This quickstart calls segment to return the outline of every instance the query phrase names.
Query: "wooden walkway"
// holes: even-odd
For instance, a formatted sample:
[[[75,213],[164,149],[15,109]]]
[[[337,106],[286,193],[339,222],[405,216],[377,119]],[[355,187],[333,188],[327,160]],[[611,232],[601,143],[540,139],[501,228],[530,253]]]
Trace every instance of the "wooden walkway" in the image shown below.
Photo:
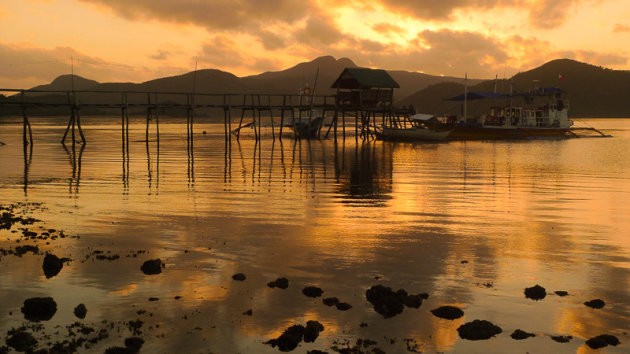
[[[68,124],[61,141],[65,142],[69,135],[73,143],[87,143],[81,124],[81,111],[89,110],[103,114],[114,111],[120,112],[123,143],[128,145],[129,114],[146,114],[146,139],[149,139],[151,121],[155,123],[155,128],[159,138],[160,112],[175,112],[179,115],[185,112],[186,118],[188,139],[192,140],[195,118],[198,113],[217,115],[223,114],[225,139],[229,142],[234,135],[238,140],[243,128],[252,126],[256,141],[262,137],[262,127],[270,127],[273,139],[282,139],[283,128],[292,127],[299,121],[310,121],[316,114],[328,120],[328,126],[325,133],[326,138],[332,132],[336,139],[338,132],[346,137],[346,121],[354,119],[355,137],[365,139],[373,138],[378,118],[384,120],[397,115],[406,115],[405,110],[396,108],[391,105],[362,105],[355,102],[343,101],[334,95],[289,95],[248,93],[234,94],[213,94],[207,93],[173,92],[69,91],[6,89],[0,88],[0,92],[10,95],[0,101],[0,109],[22,115],[24,126],[23,140],[25,144],[33,143],[32,132],[28,116],[32,111],[61,110],[69,113]],[[238,126],[234,121],[238,117]]]

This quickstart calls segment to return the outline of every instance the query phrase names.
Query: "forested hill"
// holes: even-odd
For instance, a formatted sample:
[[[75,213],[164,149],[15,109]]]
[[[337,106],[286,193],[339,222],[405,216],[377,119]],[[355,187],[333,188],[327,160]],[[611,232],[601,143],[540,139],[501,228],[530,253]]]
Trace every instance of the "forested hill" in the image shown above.
[[[469,91],[492,92],[496,84],[497,92],[508,93],[511,84],[516,92],[522,92],[538,87],[557,87],[567,92],[567,96],[570,101],[570,117],[585,118],[611,117],[609,118],[630,117],[630,71],[612,70],[568,59],[558,59],[547,63],[535,69],[517,74],[511,79],[512,83],[508,80],[489,80],[469,87]],[[444,101],[444,99],[462,94],[465,87],[459,83],[439,83],[418,91],[402,100],[400,104],[413,105],[417,111],[435,114],[451,114],[458,113],[461,109],[461,102]],[[483,109],[489,104],[473,102],[470,106],[474,115],[476,105]]]

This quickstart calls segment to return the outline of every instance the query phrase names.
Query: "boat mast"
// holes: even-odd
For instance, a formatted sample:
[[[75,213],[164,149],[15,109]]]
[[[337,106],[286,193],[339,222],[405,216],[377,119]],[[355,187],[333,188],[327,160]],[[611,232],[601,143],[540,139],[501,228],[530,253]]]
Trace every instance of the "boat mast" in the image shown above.
[[[463,117],[463,121],[466,122],[467,120],[467,73],[465,74],[464,89],[464,104]]]

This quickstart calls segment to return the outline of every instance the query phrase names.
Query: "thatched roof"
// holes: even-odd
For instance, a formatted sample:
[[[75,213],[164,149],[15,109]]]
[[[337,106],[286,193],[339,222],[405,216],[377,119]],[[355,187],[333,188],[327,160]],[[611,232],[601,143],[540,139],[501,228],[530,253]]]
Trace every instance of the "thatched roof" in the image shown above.
[[[332,88],[353,89],[380,88],[400,88],[399,84],[384,70],[364,68],[346,68],[332,85]]]

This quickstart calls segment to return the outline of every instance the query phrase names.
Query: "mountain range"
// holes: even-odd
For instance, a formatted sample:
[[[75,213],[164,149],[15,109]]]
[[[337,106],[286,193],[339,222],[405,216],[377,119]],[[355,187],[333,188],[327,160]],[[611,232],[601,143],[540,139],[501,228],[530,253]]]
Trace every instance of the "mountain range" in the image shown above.
[[[73,89],[106,92],[150,91],[155,92],[191,92],[193,88],[198,93],[250,93],[273,94],[296,94],[307,82],[319,94],[335,94],[331,86],[344,68],[358,66],[349,58],[336,59],[331,56],[323,56],[281,71],[267,72],[256,75],[238,77],[228,72],[214,69],[206,69],[175,76],[166,77],[139,83],[102,83],[77,76],[62,75],[48,84],[37,86],[31,89],[64,91]],[[531,70],[519,73],[509,79],[495,80],[468,79],[468,91],[508,93],[511,86],[514,91],[521,92],[537,87],[558,87],[566,91],[571,105],[570,117],[630,117],[630,71],[612,70],[568,59],[557,59]],[[398,105],[413,105],[417,112],[436,114],[455,114],[461,109],[461,102],[448,101],[444,99],[464,93],[464,78],[431,75],[415,72],[387,70],[399,84],[401,88],[396,90],[394,97]],[[120,102],[120,95],[103,94],[90,94],[102,101]],[[486,109],[490,102],[477,105],[471,102],[471,112]],[[45,101],[60,101],[60,95],[48,95]]]

